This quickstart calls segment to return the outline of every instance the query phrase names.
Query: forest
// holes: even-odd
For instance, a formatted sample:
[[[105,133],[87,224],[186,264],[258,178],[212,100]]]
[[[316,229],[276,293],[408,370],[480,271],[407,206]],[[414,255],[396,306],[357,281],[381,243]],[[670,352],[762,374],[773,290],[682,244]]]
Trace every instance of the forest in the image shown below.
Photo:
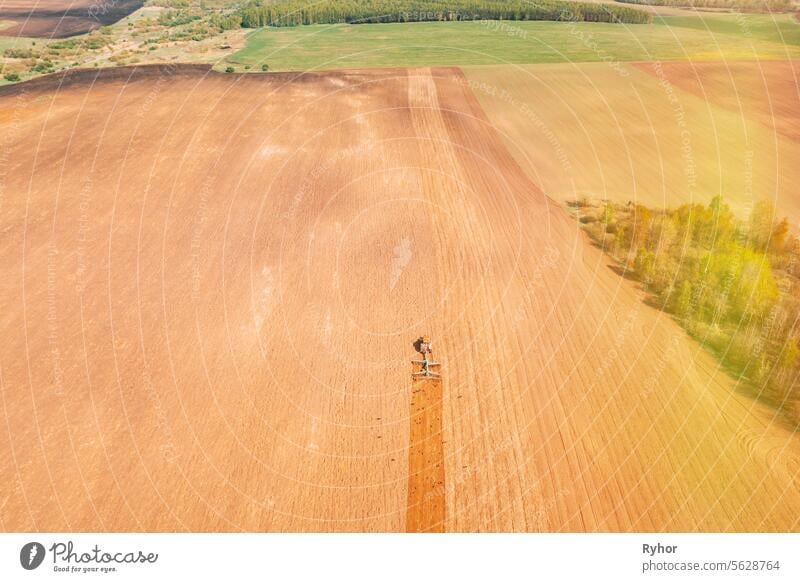
[[[523,0],[450,0],[445,3],[435,0],[324,0],[310,4],[305,0],[253,0],[240,8],[241,25],[246,28],[291,26],[315,24],[358,23],[385,23],[439,21],[500,20],[520,21],[525,20],[577,21],[596,22],[648,23],[652,21],[652,16],[644,11],[627,7],[596,3],[571,2],[562,0],[538,0],[534,2]]]
[[[755,204],[747,220],[738,220],[718,195],[708,205],[690,204],[667,210],[655,210],[633,204],[575,202],[570,206],[595,242],[614,258],[622,272],[639,280],[649,295],[651,303],[675,316],[685,329],[718,357],[734,376],[744,381],[755,396],[766,400],[781,410],[795,423],[800,421],[800,240],[792,233],[787,219],[777,220],[774,206],[765,200]]]
[[[615,0],[618,2],[629,4],[682,7],[693,8],[743,10],[754,12],[779,12],[791,10],[793,6],[792,0]]]

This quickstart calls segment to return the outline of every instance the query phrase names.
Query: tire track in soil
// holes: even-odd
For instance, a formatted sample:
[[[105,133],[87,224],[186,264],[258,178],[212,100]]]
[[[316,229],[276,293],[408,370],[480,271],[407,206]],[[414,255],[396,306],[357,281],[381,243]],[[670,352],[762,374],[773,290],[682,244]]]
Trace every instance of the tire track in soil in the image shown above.
[[[412,380],[412,390],[410,406],[408,499],[406,521],[406,531],[410,533],[429,532],[443,532],[445,523],[445,478],[442,430],[442,380]]]

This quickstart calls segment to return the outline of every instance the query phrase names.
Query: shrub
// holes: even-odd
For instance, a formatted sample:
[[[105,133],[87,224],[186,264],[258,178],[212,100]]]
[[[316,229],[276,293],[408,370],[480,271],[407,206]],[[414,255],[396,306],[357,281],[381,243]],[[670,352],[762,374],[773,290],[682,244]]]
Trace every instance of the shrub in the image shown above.
[[[242,17],[238,14],[232,14],[223,16],[219,15],[215,16],[211,19],[211,23],[221,31],[223,31],[240,28],[242,24]]]
[[[8,48],[3,51],[3,56],[7,58],[20,59],[32,58],[36,54],[30,49],[22,49]]]
[[[53,62],[46,60],[36,63],[30,70],[35,73],[47,73],[52,72],[53,68]]]
[[[17,82],[21,79],[17,73],[9,73],[4,75],[4,79],[7,81],[12,82]]]
[[[638,250],[634,263],[634,267],[637,274],[645,280],[650,278],[653,273],[655,264],[655,258],[652,252],[641,246]]]
[[[162,13],[159,17],[158,21],[162,26],[175,27],[190,23],[201,18],[200,14],[185,14],[177,11],[169,10]]]

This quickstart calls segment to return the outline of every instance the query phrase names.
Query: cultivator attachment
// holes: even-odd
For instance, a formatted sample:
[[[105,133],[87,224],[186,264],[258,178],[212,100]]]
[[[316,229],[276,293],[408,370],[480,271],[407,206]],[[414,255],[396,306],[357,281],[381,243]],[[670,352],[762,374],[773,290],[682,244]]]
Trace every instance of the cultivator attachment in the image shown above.
[[[441,374],[437,370],[441,368],[441,363],[432,360],[432,344],[429,336],[422,336],[416,343],[417,349],[422,355],[422,359],[412,360],[415,370],[412,374],[413,379],[441,379]]]

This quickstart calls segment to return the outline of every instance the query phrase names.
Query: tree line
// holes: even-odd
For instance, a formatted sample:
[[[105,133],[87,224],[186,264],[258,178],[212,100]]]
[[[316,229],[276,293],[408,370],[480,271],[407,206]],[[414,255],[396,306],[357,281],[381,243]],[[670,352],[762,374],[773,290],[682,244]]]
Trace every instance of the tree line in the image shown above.
[[[520,21],[533,20],[640,23],[652,22],[652,15],[643,11],[628,7],[597,3],[588,3],[559,0],[449,0],[445,3],[440,0],[323,0],[315,3],[304,0],[251,0],[239,9],[242,27],[248,28],[347,23],[383,23],[439,21],[504,20]]]
[[[785,11],[793,9],[793,4],[792,0],[615,0],[619,2],[630,4],[702,8],[706,8],[740,10],[745,10],[757,12],[768,12]]]
[[[620,205],[609,202],[595,206],[575,202],[580,219],[591,236],[627,271],[639,279],[660,308],[673,314],[686,330],[717,355],[732,373],[746,380],[759,397],[765,398],[787,413],[794,422],[800,421],[800,239],[791,232],[787,219],[777,220],[773,204],[763,201],[756,204],[747,220],[738,220],[719,195],[707,206],[692,204],[669,210],[656,211],[640,205]]]

